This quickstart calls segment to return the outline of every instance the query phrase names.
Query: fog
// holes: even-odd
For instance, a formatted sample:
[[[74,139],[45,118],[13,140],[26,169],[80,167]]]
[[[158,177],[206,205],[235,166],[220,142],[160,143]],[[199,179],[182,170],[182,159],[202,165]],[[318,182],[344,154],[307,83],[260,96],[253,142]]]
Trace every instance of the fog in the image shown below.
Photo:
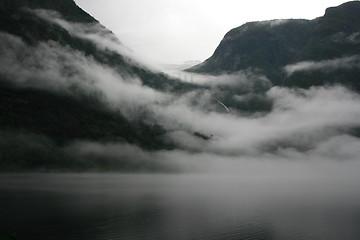
[[[144,105],[165,100],[167,97],[165,93],[161,93],[147,87],[141,85],[141,81],[133,77],[131,79],[127,72],[118,72],[108,66],[100,64],[92,57],[87,57],[84,53],[74,50],[69,47],[64,47],[55,42],[50,41],[40,43],[36,46],[29,46],[18,37],[5,33],[0,33],[2,40],[0,48],[1,52],[0,67],[0,74],[11,80],[11,82],[19,87],[29,87],[64,93],[74,96],[80,94],[84,94],[88,96],[94,96],[103,102],[105,107],[115,108],[119,108],[128,113],[129,118],[135,111],[134,108],[138,108]]]
[[[289,19],[277,19],[273,20],[265,21],[258,22],[258,24],[263,25],[269,25],[271,28],[274,27],[284,24],[288,23],[289,21]]]
[[[42,42],[34,46],[30,46],[18,37],[5,33],[0,33],[0,74],[11,81],[18,88],[28,87],[63,93],[73,97],[82,94],[96,98],[110,111],[119,111],[130,120],[137,119],[139,112],[147,112],[147,122],[160,124],[168,130],[163,139],[180,147],[176,150],[147,151],[135,146],[117,142],[101,143],[89,141],[78,141],[62,146],[60,150],[77,156],[90,157],[95,156],[116,161],[124,161],[151,164],[178,171],[221,172],[261,175],[314,177],[323,174],[329,176],[356,177],[360,156],[360,142],[352,131],[360,125],[360,95],[341,86],[314,87],[307,90],[272,87],[267,78],[257,73],[246,71],[230,75],[216,76],[192,75],[192,82],[198,89],[180,95],[165,91],[159,91],[143,85],[141,80],[126,72],[114,69],[107,65],[99,63],[92,57],[52,41]],[[84,26],[67,22],[54,13],[45,11],[38,11],[34,13],[65,28],[70,34],[93,42],[101,50],[107,49],[126,55],[129,62],[139,62],[111,33],[106,31],[99,25]],[[260,83],[268,89],[263,95],[274,103],[271,112],[255,112],[251,114],[245,114],[229,106],[230,112],[220,110],[216,92],[223,86],[246,89],[243,94],[233,95],[234,100],[242,101],[254,88],[254,83]],[[354,66],[358,64],[358,56],[344,58],[315,63],[305,62],[285,67],[288,73],[316,69]],[[207,137],[207,139],[196,137],[193,132],[198,132]],[[1,133],[2,140],[10,134]],[[54,16],[51,20],[47,16]]]
[[[316,71],[331,72],[340,69],[360,68],[360,56],[358,55],[353,55],[355,56],[350,56],[339,58],[329,60],[317,61],[305,61],[285,66],[284,68],[288,75],[292,75],[294,72],[303,71],[313,71],[318,70]]]

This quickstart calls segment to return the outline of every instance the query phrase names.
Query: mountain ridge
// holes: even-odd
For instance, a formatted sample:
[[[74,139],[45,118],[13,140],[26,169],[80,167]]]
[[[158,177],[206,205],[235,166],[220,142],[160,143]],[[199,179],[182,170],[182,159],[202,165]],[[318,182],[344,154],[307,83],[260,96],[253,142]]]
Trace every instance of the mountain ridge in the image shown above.
[[[79,24],[80,28],[89,28],[91,34],[97,34],[97,30],[101,31],[99,35],[105,38],[110,35],[110,41],[117,38],[94,18],[77,6],[73,0],[50,1],[46,0],[5,0],[0,7],[0,112],[0,171],[21,171],[36,170],[47,171],[56,170],[75,171],[107,169],[136,170],[143,168],[142,163],[134,163],[121,159],[115,162],[104,158],[87,156],[90,161],[85,161],[83,156],[68,153],[69,146],[82,141],[105,143],[114,142],[133,145],[148,151],[159,149],[173,149],[174,145],[163,140],[162,136],[167,133],[162,125],[149,121],[140,108],[137,119],[129,119],[122,110],[112,107],[104,95],[93,84],[96,79],[85,73],[83,67],[96,67],[109,77],[115,76],[133,81],[138,80],[138,84],[162,91],[185,91],[191,84],[183,84],[162,73],[150,70],[130,57],[107,46],[99,46],[95,39],[72,32],[56,22],[50,21],[38,15],[38,9],[47,13],[58,12],[67,24]],[[23,139],[31,140],[32,144],[26,143]],[[9,141],[1,141],[4,137]]]
[[[288,77],[284,71],[284,66],[304,61],[318,61],[339,58],[350,55],[360,54],[360,41],[346,41],[352,37],[359,38],[358,32],[360,32],[360,1],[352,1],[340,5],[336,7],[331,7],[326,9],[324,16],[312,20],[286,19],[246,23],[239,27],[230,30],[224,37],[212,56],[200,64],[190,68],[186,71],[198,73],[216,74],[231,73],[245,70],[249,68],[256,68],[269,78],[274,85],[281,85],[287,81],[287,86],[308,87],[313,86],[309,80],[307,84],[297,84],[298,81]],[[340,79],[336,82],[344,82],[360,90],[357,83],[350,84],[353,80]],[[313,85],[325,84],[327,81],[321,81]]]
[[[287,131],[275,123],[284,121],[283,114],[291,114],[292,109],[298,109],[304,118],[310,109],[299,109],[298,102],[309,106],[313,100],[322,102],[316,94],[325,94],[325,98],[333,102],[332,94],[338,96],[344,105],[351,91],[344,88],[327,89],[324,83],[330,75],[333,82],[342,82],[345,76],[352,85],[359,74],[353,74],[360,59],[356,56],[344,56],[340,58],[311,60],[302,58],[303,49],[310,55],[317,51],[328,53],[327,42],[343,47],[334,52],[353,52],[349,41],[357,46],[358,36],[354,32],[357,27],[348,22],[348,32],[333,36],[327,29],[333,25],[332,16],[340,14],[329,9],[327,18],[312,20],[295,19],[247,23],[229,32],[217,52],[220,56],[213,66],[218,68],[218,73],[223,73],[221,61],[225,59],[230,60],[225,64],[230,74],[215,77],[206,75],[194,76],[195,81],[185,82],[149,67],[124,50],[123,46],[113,33],[78,7],[73,0],[54,1],[34,0],[6,0],[9,6],[1,5],[0,14],[0,171],[173,171],[177,164],[168,165],[172,160],[205,153],[224,155],[235,154],[240,157],[249,153],[272,154],[280,149],[295,149],[301,153],[311,150],[311,143],[305,141],[315,131],[294,127]],[[337,133],[348,134],[355,138],[357,121],[336,123],[323,121],[332,130],[319,137],[323,141]],[[320,88],[313,88],[311,93],[287,88],[297,86],[304,87],[315,86],[314,75]],[[247,54],[238,56],[231,47],[240,49]],[[264,137],[262,130],[276,129]],[[311,125],[315,130],[322,132],[322,126]],[[255,126],[255,131],[250,133],[246,126]],[[326,109],[326,117],[332,114],[331,109]],[[318,48],[319,39],[325,44]],[[239,36],[243,41],[238,43]],[[164,160],[161,164],[157,159]]]
[[[6,10],[11,13],[17,12],[21,8],[25,8],[27,7],[33,9],[46,9],[55,10],[62,14],[64,18],[70,21],[85,22],[99,22],[89,14],[82,9],[76,4],[74,0],[3,0],[3,4],[1,5],[0,10]]]

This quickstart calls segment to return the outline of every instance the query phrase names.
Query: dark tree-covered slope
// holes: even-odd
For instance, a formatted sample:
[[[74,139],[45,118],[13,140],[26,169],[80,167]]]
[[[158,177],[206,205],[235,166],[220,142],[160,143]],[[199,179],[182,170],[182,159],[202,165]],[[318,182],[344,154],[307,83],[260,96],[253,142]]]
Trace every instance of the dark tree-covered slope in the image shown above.
[[[329,60],[360,55],[360,1],[351,1],[336,7],[328,8],[324,16],[313,20],[286,19],[247,23],[228,32],[211,57],[204,62],[189,69],[190,72],[217,74],[235,72],[248,69],[258,69],[264,74],[276,85],[307,87],[332,83],[341,83],[359,90],[358,77],[358,68],[344,68],[329,72],[319,71],[296,72],[290,76],[284,71],[284,66],[304,61],[320,61]]]
[[[73,50],[78,50],[84,53],[88,56],[92,56],[100,63],[105,64],[118,70],[119,74],[134,76],[142,80],[143,84],[150,87],[164,91],[170,91],[183,92],[194,87],[190,84],[186,84],[163,73],[151,70],[144,65],[139,63],[135,60],[117,52],[97,48],[95,44],[91,41],[71,35],[67,30],[57,24],[45,20],[37,16],[27,9],[43,9],[52,10],[60,13],[63,18],[72,23],[94,24],[99,22],[77,6],[73,0],[63,0],[59,1],[51,0],[5,0],[0,7],[0,31],[12,34],[18,36],[31,45],[35,45],[42,41],[47,41],[52,40],[64,46],[70,46]],[[105,31],[115,39],[117,38],[111,32],[104,27],[101,31]]]
[[[51,52],[44,56],[52,59],[41,59],[42,56],[32,57],[40,52],[21,51],[21,49],[7,49],[9,40],[2,37],[13,36],[23,42],[28,49],[39,49],[43,46],[59,46],[69,53],[82,58],[105,69],[110,69],[120,76],[125,76],[129,79],[139,79],[144,86],[154,88],[161,92],[174,91],[182,92],[192,88],[191,84],[184,84],[162,73],[150,70],[129,57],[110,49],[99,48],[94,41],[74,35],[60,25],[40,17],[33,12],[37,9],[43,9],[55,11],[63,18],[71,23],[88,24],[98,24],[109,36],[113,33],[101,26],[96,20],[76,5],[73,0],[3,0],[0,5],[0,59],[2,64],[0,73],[6,73],[6,68],[13,67],[19,71],[19,76],[23,68],[28,69],[26,79],[22,82],[11,75],[5,74],[0,74],[0,171],[32,169],[72,169],[85,170],[90,168],[135,169],[142,168],[127,163],[98,159],[92,161],[66,154],[65,150],[69,144],[79,141],[92,141],[105,144],[114,142],[134,145],[146,150],[167,149],[175,147],[165,142],[161,137],[167,132],[163,127],[155,122],[149,122],[145,115],[135,119],[126,118],[120,109],[105,106],[102,98],[93,94],[83,93],[81,89],[70,89],[71,94],[67,91],[55,91],[42,86],[45,82],[56,83],[56,76],[46,75],[45,79],[39,79],[39,72],[47,70],[46,61],[54,62],[63,67],[62,72],[65,76],[73,77],[79,75],[77,66],[72,67],[70,62],[66,63],[69,59],[64,59]],[[17,66],[7,63],[9,54],[20,62]],[[28,62],[33,59],[40,59],[40,62]],[[19,64],[24,63],[29,64],[23,67]],[[15,42],[12,46],[17,47]]]

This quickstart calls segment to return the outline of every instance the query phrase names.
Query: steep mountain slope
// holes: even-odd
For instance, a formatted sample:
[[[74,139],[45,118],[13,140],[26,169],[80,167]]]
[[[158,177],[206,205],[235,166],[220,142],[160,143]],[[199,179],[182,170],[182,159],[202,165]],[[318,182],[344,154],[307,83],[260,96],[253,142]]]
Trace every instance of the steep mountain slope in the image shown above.
[[[314,26],[313,22],[306,20],[277,20],[279,21],[255,22],[251,22],[234,29],[227,33],[214,53],[213,56],[201,64],[189,69],[189,71],[204,73],[225,73],[234,72],[251,68],[256,68],[260,69],[265,73],[273,80],[277,81],[280,77],[279,68],[292,61],[296,56],[306,45]]]
[[[136,145],[149,150],[173,148],[173,144],[163,141],[162,136],[166,133],[165,129],[154,121],[150,121],[146,112],[138,105],[121,108],[115,104],[127,104],[120,99],[126,99],[127,90],[143,91],[151,96],[153,89],[158,90],[160,95],[175,91],[181,93],[193,88],[191,84],[183,83],[164,74],[150,69],[135,60],[128,51],[113,34],[75,4],[73,0],[7,0],[0,5],[0,139],[0,170],[15,169],[71,169],[106,168],[108,163],[102,160],[86,161],[64,153],[64,149],[70,144],[77,141],[118,142]],[[129,164],[119,163],[121,169],[142,167]],[[146,104],[147,99],[142,96],[142,92],[138,92],[139,96],[133,96],[133,99],[140,98]],[[24,144],[23,137],[32,139],[33,144]],[[41,147],[45,141],[49,148]],[[106,81],[114,81],[110,87]],[[126,117],[124,111],[128,111]]]
[[[115,51],[108,46],[104,46],[100,49],[94,41],[90,41],[91,39],[83,37],[73,33],[66,28],[67,22],[65,25],[59,24],[57,17],[73,23],[79,23],[88,28],[86,31],[97,31],[102,36],[119,45],[122,45],[118,39],[110,31],[99,24],[97,20],[92,17],[76,5],[74,1],[70,0],[63,0],[59,1],[51,0],[6,0],[0,8],[0,31],[9,33],[20,37],[27,43],[31,45],[35,45],[42,41],[54,41],[64,46],[68,46],[76,50],[82,51],[85,55],[94,57],[96,61],[118,69],[122,75],[126,75],[137,76],[142,80],[143,84],[156,89],[167,90],[186,91],[186,89],[191,88],[191,84],[185,84],[162,73],[150,70],[147,67],[121,52]],[[51,10],[44,18],[40,12],[36,12],[36,9],[40,9]],[[59,16],[51,11],[55,11],[62,15]],[[89,32],[95,34],[97,32]],[[127,47],[121,46],[125,49]]]
[[[307,86],[302,75],[308,74],[311,78],[317,74],[320,86],[327,75],[332,76],[331,81],[353,74],[359,64],[358,55],[350,55],[358,42],[358,35],[354,29],[340,34],[321,32],[320,37],[315,34],[327,21],[319,19],[311,21],[303,20],[273,21],[247,24],[230,32],[224,42],[231,43],[229,48],[224,44],[216,53],[221,55],[213,66],[219,74],[226,66],[228,74],[218,76],[192,75],[194,83],[186,83],[155,70],[142,62],[107,29],[77,6],[73,0],[56,1],[52,0],[7,0],[0,8],[0,171],[118,171],[175,171],[179,169],[192,169],[196,165],[219,160],[223,163],[224,158],[245,159],[270,158],[279,159],[306,154],[328,158],[329,153],[337,158],[357,158],[358,154],[348,155],[343,147],[349,143],[357,149],[360,109],[360,96],[345,87],[322,87],[305,90],[273,87],[273,83],[294,86]],[[331,59],[311,58],[320,49],[311,45],[326,37],[330,43],[345,41],[344,46],[348,46],[348,55],[333,55]],[[223,65],[223,58],[229,58],[230,63],[236,62],[241,71],[231,65]],[[246,53],[238,56],[231,48],[237,48]],[[335,145],[340,154],[332,154]],[[323,45],[323,55],[329,51]],[[315,85],[313,80],[309,85]]]
[[[313,60],[317,61],[321,60],[338,58],[344,56],[348,56],[360,53],[359,37],[360,29],[360,1],[354,1],[345,3],[337,7],[333,7],[326,9],[325,15],[317,20],[318,22],[307,44],[297,60],[303,61],[306,60]]]
[[[55,10],[62,14],[64,18],[70,21],[83,22],[96,22],[96,20],[87,13],[77,6],[74,1],[62,0],[55,1],[51,0],[3,0],[0,7],[2,14],[3,20],[9,20],[5,16],[13,15],[18,14],[19,9],[26,7],[34,9],[38,8]]]
[[[349,68],[343,67],[330,72],[319,70],[315,73],[309,73],[309,71],[288,71],[287,65],[305,61],[319,61],[332,60],[347,57],[360,55],[360,43],[359,38],[360,34],[360,2],[354,1],[327,9],[324,16],[313,20],[277,20],[247,23],[228,32],[212,56],[204,62],[189,69],[190,72],[218,74],[235,72],[250,69],[258,69],[263,73],[276,85],[307,87],[329,83],[340,82],[360,90],[356,77],[358,73],[358,65]]]
[[[341,5],[337,7],[328,8],[324,16],[320,18],[307,44],[296,59],[298,64],[291,65],[284,69],[291,70],[286,77],[284,81],[284,86],[295,86],[307,88],[311,86],[317,86],[325,84],[341,84],[360,91],[359,75],[360,69],[360,1],[353,1]],[[307,63],[310,67],[304,67]]]

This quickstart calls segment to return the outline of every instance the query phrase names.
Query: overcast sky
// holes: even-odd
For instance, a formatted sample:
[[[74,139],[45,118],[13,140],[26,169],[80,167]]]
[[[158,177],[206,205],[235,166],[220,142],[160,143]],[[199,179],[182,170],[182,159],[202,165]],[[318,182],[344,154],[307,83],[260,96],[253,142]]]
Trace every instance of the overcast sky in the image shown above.
[[[178,63],[189,60],[204,60],[211,56],[226,32],[247,22],[265,20],[289,18],[299,18],[312,19],[324,15],[326,7],[337,6],[347,1],[344,0],[307,0],[303,1],[267,0],[248,1],[230,0],[101,0],[75,0],[77,4],[97,19],[104,25],[115,33],[124,44],[133,50],[140,56],[157,63]]]

